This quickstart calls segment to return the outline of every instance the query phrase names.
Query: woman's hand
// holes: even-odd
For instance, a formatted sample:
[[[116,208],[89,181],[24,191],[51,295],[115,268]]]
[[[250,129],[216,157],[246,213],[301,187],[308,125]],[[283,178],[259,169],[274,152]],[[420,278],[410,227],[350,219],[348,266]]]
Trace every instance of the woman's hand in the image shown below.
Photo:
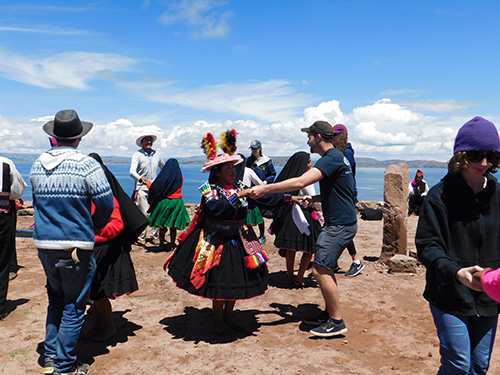
[[[456,276],[457,280],[468,287],[473,290],[479,291],[483,291],[481,283],[480,277],[475,277],[475,273],[482,272],[485,270],[481,267],[477,265],[474,266],[462,268],[458,270]]]
[[[488,267],[486,268],[485,268],[481,271],[476,272],[473,274],[473,278],[479,280],[480,283],[481,279],[481,278],[484,272],[491,270],[492,269]]]
[[[304,196],[300,197],[300,203],[303,207],[307,208],[311,207],[314,203],[312,196],[308,195],[306,196]]]
[[[238,198],[245,198],[249,195],[250,191],[250,189],[244,189],[239,191],[238,192],[237,194]]]

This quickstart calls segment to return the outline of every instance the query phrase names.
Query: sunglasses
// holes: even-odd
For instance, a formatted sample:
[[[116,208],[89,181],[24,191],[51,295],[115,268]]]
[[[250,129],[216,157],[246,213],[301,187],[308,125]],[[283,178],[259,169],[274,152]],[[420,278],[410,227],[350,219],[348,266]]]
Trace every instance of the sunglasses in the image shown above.
[[[487,162],[496,165],[499,163],[500,159],[500,152],[494,151],[487,151],[475,150],[473,151],[466,151],[466,156],[469,161],[474,163],[481,162],[485,157],[487,161]]]

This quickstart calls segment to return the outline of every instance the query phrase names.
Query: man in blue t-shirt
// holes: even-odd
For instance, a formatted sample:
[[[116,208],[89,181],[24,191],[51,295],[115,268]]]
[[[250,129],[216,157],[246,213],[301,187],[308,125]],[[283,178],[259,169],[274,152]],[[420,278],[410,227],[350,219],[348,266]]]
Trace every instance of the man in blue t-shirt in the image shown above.
[[[329,337],[345,333],[347,329],[341,317],[339,295],[336,279],[333,270],[337,260],[344,249],[353,239],[357,230],[357,218],[355,206],[354,179],[349,162],[339,150],[334,147],[332,143],[334,135],[332,126],[327,121],[317,121],[308,128],[302,128],[301,131],[307,132],[308,142],[311,152],[319,154],[321,157],[312,168],[301,176],[293,178],[274,184],[255,186],[251,189],[250,195],[255,199],[265,194],[298,190],[319,181],[321,195],[314,197],[308,196],[303,199],[304,205],[309,206],[314,202],[321,200],[325,223],[316,243],[314,263],[312,273],[320,288],[325,302],[326,309],[317,317],[303,322],[317,326],[309,332],[316,336]]]

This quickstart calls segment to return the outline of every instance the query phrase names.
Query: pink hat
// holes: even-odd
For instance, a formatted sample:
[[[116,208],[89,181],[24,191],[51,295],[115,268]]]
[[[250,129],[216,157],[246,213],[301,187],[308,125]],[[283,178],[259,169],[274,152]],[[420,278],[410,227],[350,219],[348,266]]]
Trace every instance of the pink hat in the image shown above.
[[[333,126],[333,133],[336,134],[343,133],[348,134],[347,128],[342,124],[337,124]]]
[[[201,172],[206,173],[210,171],[212,167],[222,164],[230,162],[234,164],[235,165],[240,163],[243,161],[242,157],[238,154],[229,155],[228,153],[224,153],[220,155],[219,155],[212,159],[207,160],[207,162],[205,162],[204,166],[201,170]]]

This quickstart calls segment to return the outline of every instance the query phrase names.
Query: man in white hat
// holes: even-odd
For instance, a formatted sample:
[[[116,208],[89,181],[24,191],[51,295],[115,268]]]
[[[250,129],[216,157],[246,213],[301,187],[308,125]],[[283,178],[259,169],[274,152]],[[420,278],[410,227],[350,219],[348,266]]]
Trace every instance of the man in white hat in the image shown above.
[[[149,187],[156,177],[158,173],[158,167],[163,169],[164,163],[159,152],[151,148],[157,139],[157,135],[146,134],[137,138],[136,143],[141,148],[133,154],[130,169],[130,176],[135,180],[134,197],[134,201],[144,215],[147,217],[149,216],[148,212],[149,206],[148,199]],[[141,235],[138,240],[142,242],[146,240],[147,228]],[[152,228],[151,233],[152,237],[157,237],[155,228]]]
[[[56,115],[54,121],[50,121],[42,127],[45,132],[56,139],[57,146],[40,155],[33,165],[30,175],[30,181],[32,186],[35,223],[33,241],[38,250],[38,255],[46,275],[46,286],[49,302],[47,312],[44,352],[45,359],[44,374],[88,374],[89,365],[77,362],[76,346],[83,322],[85,309],[96,268],[96,264],[93,252],[95,237],[94,231],[102,229],[108,222],[114,207],[112,190],[101,166],[96,160],[81,153],[77,148],[83,138],[92,128],[92,123],[81,121],[74,110],[61,110]],[[92,215],[91,206],[95,208]]]

